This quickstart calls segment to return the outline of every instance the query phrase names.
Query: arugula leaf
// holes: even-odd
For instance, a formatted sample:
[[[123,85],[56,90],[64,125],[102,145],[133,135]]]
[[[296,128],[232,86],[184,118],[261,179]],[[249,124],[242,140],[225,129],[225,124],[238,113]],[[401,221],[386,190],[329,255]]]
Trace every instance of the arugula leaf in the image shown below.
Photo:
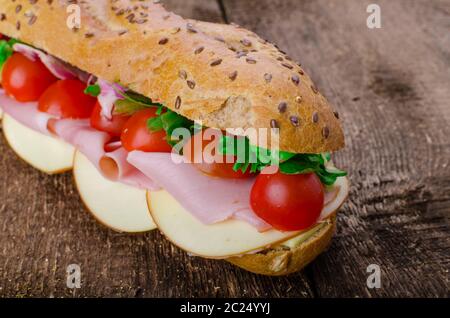
[[[98,97],[100,95],[101,91],[100,86],[98,84],[95,84],[87,86],[85,90],[84,89],[84,93],[93,97]]]
[[[12,47],[15,42],[16,44],[16,41],[12,39],[8,41],[4,40],[0,40],[0,71],[2,70],[3,66],[6,61],[13,53],[13,49]]]
[[[237,157],[237,161],[233,168],[236,171],[240,170],[245,173],[249,168],[251,172],[261,171],[266,167],[275,163],[279,163],[280,172],[287,174],[294,174],[315,173],[320,179],[323,184],[327,185],[331,185],[335,183],[337,178],[342,176],[346,176],[347,172],[332,168],[326,168],[326,163],[332,159],[330,153],[320,154],[296,154],[282,151],[278,152],[272,152],[269,150],[250,145],[248,138],[240,137],[224,136],[219,143],[219,153],[226,155],[233,155]],[[245,138],[244,146],[240,145],[235,141],[240,138]],[[265,153],[263,157],[262,152]]]
[[[192,121],[161,105],[156,113],[159,116],[148,119],[147,125],[148,129],[155,132],[163,130],[166,132],[167,138],[168,143],[173,146],[179,142],[178,140],[174,140],[171,138],[174,130],[178,128],[184,128],[188,129],[191,133],[191,135],[200,130],[201,128]]]
[[[280,172],[287,174],[298,174],[309,173],[314,172],[320,179],[323,184],[327,185],[331,185],[335,183],[338,177],[346,176],[348,174],[344,171],[333,168],[327,168],[326,163],[332,158],[328,155],[306,154],[296,154],[292,159],[286,162],[280,164]]]

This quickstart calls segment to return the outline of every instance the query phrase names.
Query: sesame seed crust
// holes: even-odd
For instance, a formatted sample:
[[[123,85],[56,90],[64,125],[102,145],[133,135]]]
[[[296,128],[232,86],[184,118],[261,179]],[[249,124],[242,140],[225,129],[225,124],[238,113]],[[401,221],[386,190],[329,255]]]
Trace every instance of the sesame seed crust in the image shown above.
[[[66,7],[72,1],[20,1],[0,0],[0,32],[11,37],[18,38],[98,77],[112,82],[116,81],[141,94],[161,101],[168,107],[193,120],[201,120],[205,126],[222,129],[231,127],[250,128],[273,128],[274,122],[279,130],[279,149],[299,153],[318,153],[338,150],[344,146],[343,132],[338,117],[303,69],[292,61],[274,45],[262,39],[252,32],[235,25],[223,25],[184,19],[176,14],[167,12],[160,3],[151,1],[113,0],[105,1],[85,0],[79,2],[83,17],[81,28],[76,32],[66,26]],[[311,119],[316,112],[321,124],[315,124]],[[280,103],[287,103],[287,109],[279,108]],[[39,32],[43,29],[51,29],[55,32]],[[24,16],[24,12],[33,12],[29,17]],[[249,136],[251,143],[258,143]]]

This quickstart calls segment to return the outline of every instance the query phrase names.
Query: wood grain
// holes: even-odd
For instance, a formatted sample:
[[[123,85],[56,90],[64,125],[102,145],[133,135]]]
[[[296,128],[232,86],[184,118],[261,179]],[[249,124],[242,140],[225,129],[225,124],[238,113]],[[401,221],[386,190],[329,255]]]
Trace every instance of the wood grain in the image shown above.
[[[349,171],[352,183],[351,197],[338,217],[339,231],[330,249],[303,272],[288,277],[270,278],[249,274],[226,263],[191,257],[171,245],[157,232],[143,235],[128,235],[115,233],[97,224],[84,208],[74,187],[71,174],[50,177],[37,172],[18,159],[6,145],[4,138],[0,136],[0,296],[83,297],[87,296],[152,297],[311,297],[448,296],[449,285],[450,249],[450,67],[450,0],[415,0],[377,1],[382,9],[383,28],[379,30],[369,30],[365,25],[367,1],[297,0],[223,0],[221,12],[219,2],[206,0],[166,1],[166,6],[187,17],[217,22],[226,19],[250,28],[278,44],[294,58],[300,60],[326,96],[341,111],[347,138],[347,148],[336,155],[337,164]],[[380,264],[382,271],[382,289],[370,290],[366,288],[366,267],[372,263]],[[73,290],[66,288],[66,267],[73,263],[80,264],[82,272],[82,289]]]

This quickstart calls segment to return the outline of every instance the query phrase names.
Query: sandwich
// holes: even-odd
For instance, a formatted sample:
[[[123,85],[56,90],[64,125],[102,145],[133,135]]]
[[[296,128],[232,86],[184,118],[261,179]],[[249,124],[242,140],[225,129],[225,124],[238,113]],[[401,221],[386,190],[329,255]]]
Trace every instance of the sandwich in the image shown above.
[[[120,232],[145,232],[158,228],[170,242],[194,256],[227,261],[251,272],[267,275],[285,275],[302,269],[329,246],[336,226],[336,213],[348,196],[349,184],[345,172],[335,167],[329,154],[344,147],[344,136],[338,115],[301,67],[275,45],[237,25],[223,25],[185,19],[168,11],[157,1],[112,0],[108,1],[19,1],[0,0],[0,56],[1,78],[0,102],[3,132],[8,143],[18,156],[37,169],[50,174],[72,171],[77,189],[87,208],[100,223]],[[80,10],[80,23],[70,23],[67,8],[74,5]]]

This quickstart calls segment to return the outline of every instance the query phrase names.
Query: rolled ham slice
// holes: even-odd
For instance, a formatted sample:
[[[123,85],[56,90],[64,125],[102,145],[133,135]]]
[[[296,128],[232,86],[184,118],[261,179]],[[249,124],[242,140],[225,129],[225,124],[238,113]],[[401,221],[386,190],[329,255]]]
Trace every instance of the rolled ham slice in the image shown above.
[[[53,116],[49,114],[38,111],[38,102],[29,102],[25,103],[19,102],[5,95],[4,90],[0,90],[0,104],[4,112],[20,123],[28,127],[29,128],[44,134],[47,135],[51,135],[47,128],[47,123]]]
[[[63,119],[59,120],[51,120],[49,125],[54,133],[67,142],[71,144],[87,157],[96,167],[101,172],[104,177],[112,181],[119,182],[138,188],[143,189],[156,190],[158,188],[154,182],[137,169],[131,165],[126,160],[128,153],[121,145],[116,142],[111,142],[111,138],[109,134],[97,130],[91,127],[89,120],[80,120]],[[106,152],[106,149],[111,149],[113,152]]]

